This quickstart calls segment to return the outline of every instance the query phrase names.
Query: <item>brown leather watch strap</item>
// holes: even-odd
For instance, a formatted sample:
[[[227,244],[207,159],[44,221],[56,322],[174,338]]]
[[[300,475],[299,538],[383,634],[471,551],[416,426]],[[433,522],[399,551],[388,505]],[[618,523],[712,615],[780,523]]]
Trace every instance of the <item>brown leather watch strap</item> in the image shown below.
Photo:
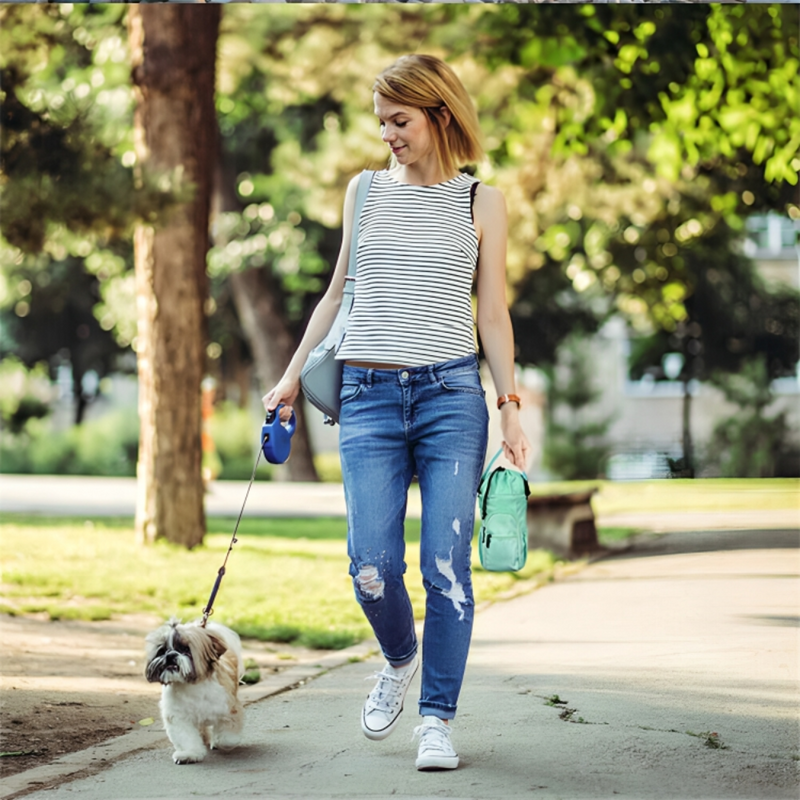
[[[497,404],[498,410],[505,404],[509,402],[514,402],[517,404],[518,408],[521,407],[521,402],[519,396],[515,394],[505,394],[499,397],[498,396]]]

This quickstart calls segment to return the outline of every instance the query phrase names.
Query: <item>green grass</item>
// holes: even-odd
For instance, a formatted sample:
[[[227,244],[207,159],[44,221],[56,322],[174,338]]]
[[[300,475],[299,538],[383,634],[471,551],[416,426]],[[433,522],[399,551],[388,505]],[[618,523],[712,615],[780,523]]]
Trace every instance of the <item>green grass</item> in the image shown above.
[[[130,612],[148,612],[164,618],[174,615],[187,620],[200,615],[230,543],[234,519],[210,518],[204,544],[190,552],[162,541],[148,547],[136,545],[130,518],[83,519],[0,513],[0,551],[2,555],[2,595],[0,611],[12,614],[45,613],[52,619],[99,620]],[[232,626],[245,636],[322,648],[342,649],[368,636],[370,631],[353,596],[346,552],[346,522],[340,518],[289,519],[244,517],[215,605],[214,618]],[[599,491],[592,501],[599,516],[628,512],[683,510],[690,511],[798,508],[800,480],[679,480],[626,483],[594,482],[531,485],[535,494],[570,492],[597,486]],[[474,557],[475,601],[481,603],[528,590],[552,577],[556,559],[547,551],[530,551],[525,568],[518,573],[490,573],[482,570]],[[408,587],[416,617],[422,618],[425,594],[419,576],[419,520],[407,521]],[[623,541],[636,531],[629,528],[600,528],[599,535],[603,542]]]
[[[717,732],[712,732],[708,731],[700,733],[696,733],[691,731],[685,731],[689,735],[701,739],[706,747],[713,749],[720,749],[724,750],[729,749],[724,743]]]
[[[536,496],[584,491],[594,488],[599,489],[592,500],[595,513],[601,516],[631,512],[668,511],[721,511],[797,509],[800,505],[800,479],[702,479],[698,480],[667,480],[632,482],[592,481],[540,483],[531,484],[532,493]]]
[[[598,527],[597,531],[600,544],[608,545],[625,541],[639,532],[637,528],[621,527]]]
[[[241,678],[241,682],[250,685],[260,682],[261,676],[260,669],[257,662],[253,659],[246,659],[244,662],[245,672]]]
[[[0,546],[2,550],[2,612],[14,614],[46,613],[53,619],[107,619],[113,615],[138,612],[189,619],[201,615],[229,544],[235,520],[210,518],[204,544],[191,552],[162,541],[148,547],[136,545],[131,519],[118,518],[99,519],[47,518],[32,515],[0,514]],[[327,649],[342,649],[371,635],[353,594],[346,552],[346,522],[341,518],[279,519],[243,519],[214,607],[214,619],[231,626],[245,636]],[[529,589],[551,576],[556,559],[546,551],[531,551],[525,569],[515,574],[485,572],[476,564],[473,576],[477,603]],[[408,587],[416,617],[422,618],[425,594],[419,576],[419,520],[410,520],[407,526]]]

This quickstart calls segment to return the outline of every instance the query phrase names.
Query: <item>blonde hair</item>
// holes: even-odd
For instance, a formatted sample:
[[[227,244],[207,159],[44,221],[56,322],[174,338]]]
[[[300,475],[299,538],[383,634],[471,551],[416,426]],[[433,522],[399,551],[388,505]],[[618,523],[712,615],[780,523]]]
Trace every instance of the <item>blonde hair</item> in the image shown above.
[[[430,124],[439,165],[446,176],[458,171],[460,166],[477,162],[484,157],[479,120],[474,106],[461,81],[446,63],[434,56],[413,54],[402,56],[378,75],[372,89],[388,100],[396,103],[421,109],[426,115]],[[451,117],[449,125],[441,111],[443,105],[449,110]]]

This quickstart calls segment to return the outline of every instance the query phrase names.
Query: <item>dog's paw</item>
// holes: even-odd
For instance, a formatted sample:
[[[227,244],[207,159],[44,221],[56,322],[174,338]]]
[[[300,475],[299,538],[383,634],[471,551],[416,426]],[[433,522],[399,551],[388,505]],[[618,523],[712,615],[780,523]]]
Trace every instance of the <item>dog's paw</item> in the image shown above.
[[[200,762],[205,758],[205,752],[181,750],[177,750],[173,753],[172,757],[175,764],[180,765]]]

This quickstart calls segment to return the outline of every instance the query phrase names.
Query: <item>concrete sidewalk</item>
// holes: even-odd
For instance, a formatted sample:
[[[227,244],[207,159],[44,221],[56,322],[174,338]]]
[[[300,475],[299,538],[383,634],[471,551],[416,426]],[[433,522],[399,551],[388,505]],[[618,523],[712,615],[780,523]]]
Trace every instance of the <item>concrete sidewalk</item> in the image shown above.
[[[0,510],[8,512],[39,513],[45,515],[134,516],[136,503],[136,480],[132,478],[117,478],[72,476],[0,475]],[[793,508],[751,511],[747,510],[684,511],[679,509],[669,512],[598,515],[597,524],[609,527],[624,527],[647,531],[783,529],[800,527],[800,503]],[[342,484],[255,481],[247,499],[244,515],[250,517],[323,516],[346,516]],[[206,513],[212,516],[236,517],[244,504],[248,485],[247,481],[217,481],[210,484],[206,497]],[[418,486],[413,485],[409,493],[408,516],[419,519],[421,508]]]
[[[47,515],[133,516],[136,508],[137,485],[135,478],[122,478],[73,476],[0,475],[0,510],[8,512],[39,513]],[[334,483],[314,483],[274,482],[258,480],[254,482],[246,503],[246,515],[259,517],[306,516],[346,516],[342,485]],[[249,481],[215,481],[210,484],[206,496],[206,513],[212,516],[237,517],[245,501]],[[417,509],[417,496],[411,498],[410,509],[412,513]]]
[[[453,735],[462,763],[455,772],[419,773],[414,769],[415,679],[400,729],[384,742],[368,742],[359,731],[359,709],[371,684],[368,677],[383,663],[375,657],[354,664],[341,654],[295,688],[248,704],[244,745],[231,754],[212,753],[202,765],[174,766],[168,741],[157,725],[61,760],[65,783],[36,770],[7,779],[3,798],[34,788],[27,798],[103,800],[129,798],[434,798],[628,798],[632,800],[710,798],[798,798],[800,754],[798,663],[800,591],[800,531],[685,533],[640,537],[629,552],[595,562],[579,573],[530,594],[492,606],[477,615],[469,666]]]

